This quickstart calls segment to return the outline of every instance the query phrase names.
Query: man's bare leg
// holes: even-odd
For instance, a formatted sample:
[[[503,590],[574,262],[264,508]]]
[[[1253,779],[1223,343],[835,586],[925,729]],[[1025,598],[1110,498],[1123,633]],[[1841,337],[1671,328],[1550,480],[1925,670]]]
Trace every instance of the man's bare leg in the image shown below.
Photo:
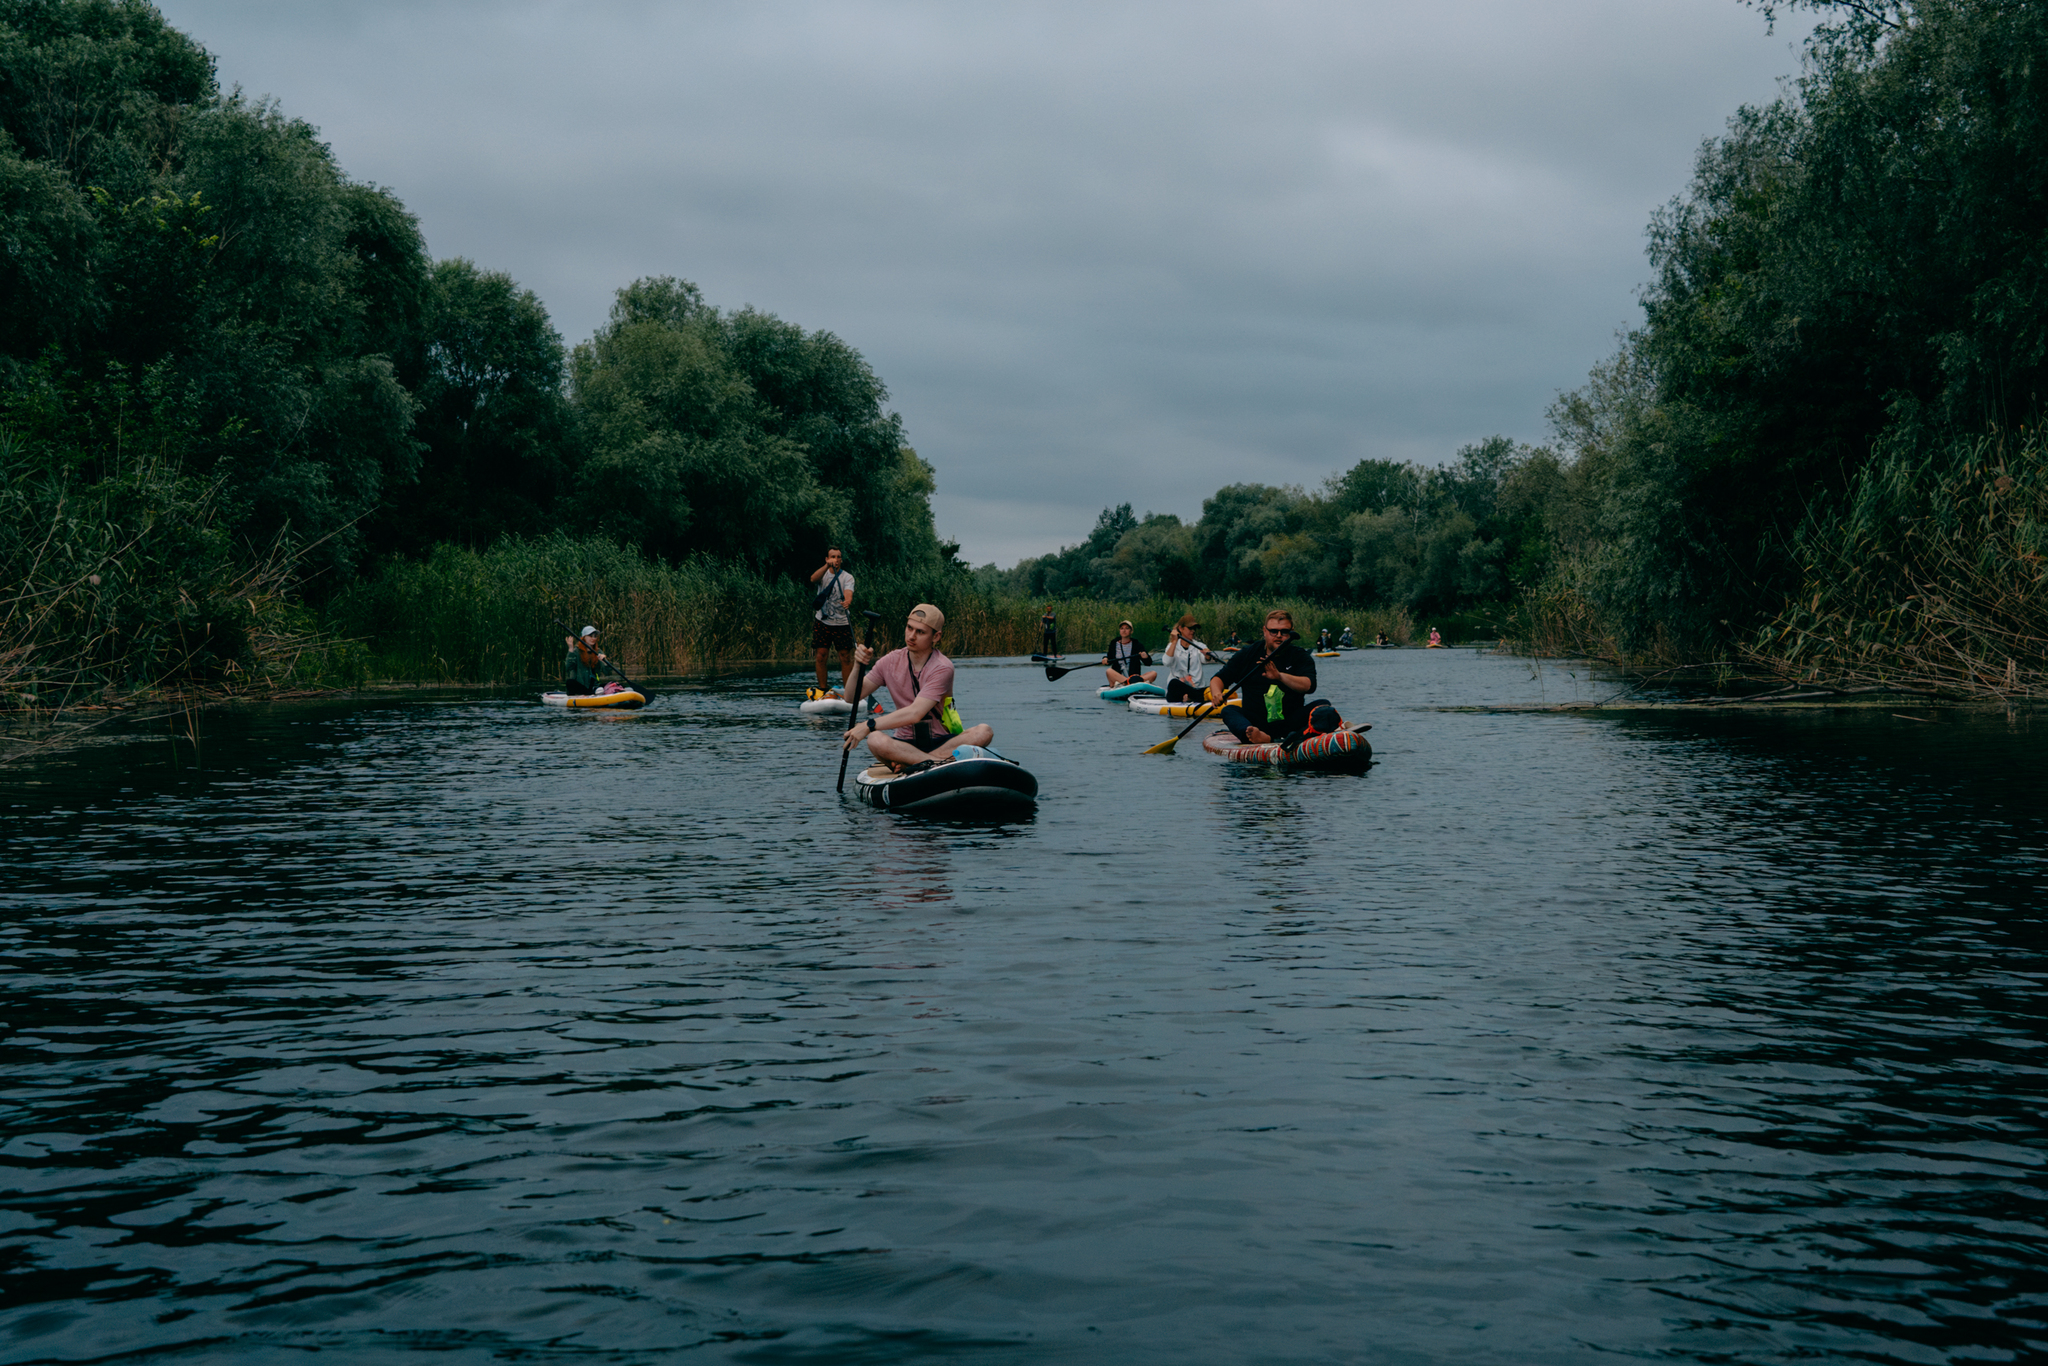
[[[822,692],[826,690],[827,684],[827,667],[828,649],[821,647],[814,650],[814,660],[817,689]]]
[[[880,762],[908,767],[932,759],[948,757],[953,747],[963,745],[988,746],[993,740],[993,728],[983,722],[969,728],[936,753],[929,753],[890,734],[879,732],[867,738],[866,743],[872,755]]]

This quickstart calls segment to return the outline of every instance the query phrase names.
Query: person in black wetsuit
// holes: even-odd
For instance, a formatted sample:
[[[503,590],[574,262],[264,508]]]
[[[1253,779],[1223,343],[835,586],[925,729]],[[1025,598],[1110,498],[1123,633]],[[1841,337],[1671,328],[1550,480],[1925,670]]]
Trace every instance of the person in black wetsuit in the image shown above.
[[[1316,685],[1315,663],[1310,653],[1293,643],[1296,636],[1290,612],[1274,608],[1265,619],[1263,649],[1247,648],[1236,653],[1207,685],[1211,700],[1220,704],[1235,685],[1241,688],[1244,704],[1223,707],[1220,719],[1242,743],[1274,743],[1307,728],[1308,700]]]
[[[1109,686],[1118,687],[1139,681],[1152,682],[1156,677],[1156,671],[1140,673],[1141,665],[1153,662],[1151,656],[1135,641],[1133,624],[1127,620],[1120,622],[1118,638],[1112,641],[1103,658]]]

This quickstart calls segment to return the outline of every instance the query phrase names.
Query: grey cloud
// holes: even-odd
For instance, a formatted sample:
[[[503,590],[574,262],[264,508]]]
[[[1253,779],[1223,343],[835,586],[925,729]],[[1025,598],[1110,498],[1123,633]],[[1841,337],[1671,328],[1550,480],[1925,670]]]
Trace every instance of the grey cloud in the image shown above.
[[[567,337],[588,335],[619,285],[641,274],[683,274],[725,307],[750,303],[847,338],[888,380],[913,442],[939,469],[941,527],[975,559],[1008,561],[1081,537],[1106,502],[1194,514],[1204,494],[1233,480],[1312,483],[1366,455],[1437,460],[1496,430],[1534,440],[1554,391],[1576,384],[1633,314],[1647,214],[1684,184],[1695,148],[1742,102],[1768,99],[1794,63],[1790,40],[1729,0],[1230,5],[753,4],[748,6],[376,4],[325,7],[173,0],[164,12],[221,56],[221,74],[320,126],[351,174],[392,186],[421,217],[433,250],[508,271],[544,298]]]

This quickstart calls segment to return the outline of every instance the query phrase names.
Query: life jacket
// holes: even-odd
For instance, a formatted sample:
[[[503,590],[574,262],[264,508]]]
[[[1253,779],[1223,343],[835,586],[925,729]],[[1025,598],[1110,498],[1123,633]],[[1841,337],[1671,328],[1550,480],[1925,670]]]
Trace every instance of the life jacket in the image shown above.
[[[944,728],[943,735],[949,736],[961,734],[965,728],[956,708],[953,696],[949,693],[942,698],[936,713],[940,725]],[[930,716],[934,713],[927,713],[927,717],[912,724],[912,743],[918,748],[928,750],[935,741],[941,738],[941,733],[934,730]],[[910,665],[906,652],[905,667],[912,674],[913,699],[921,690],[920,675]]]

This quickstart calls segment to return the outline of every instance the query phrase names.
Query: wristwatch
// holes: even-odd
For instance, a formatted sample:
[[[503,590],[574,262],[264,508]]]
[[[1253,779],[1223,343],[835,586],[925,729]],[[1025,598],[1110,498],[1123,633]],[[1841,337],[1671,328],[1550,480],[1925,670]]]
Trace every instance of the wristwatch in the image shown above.
[[[871,714],[867,719],[868,734],[872,735],[876,731],[877,727],[875,719]]]

